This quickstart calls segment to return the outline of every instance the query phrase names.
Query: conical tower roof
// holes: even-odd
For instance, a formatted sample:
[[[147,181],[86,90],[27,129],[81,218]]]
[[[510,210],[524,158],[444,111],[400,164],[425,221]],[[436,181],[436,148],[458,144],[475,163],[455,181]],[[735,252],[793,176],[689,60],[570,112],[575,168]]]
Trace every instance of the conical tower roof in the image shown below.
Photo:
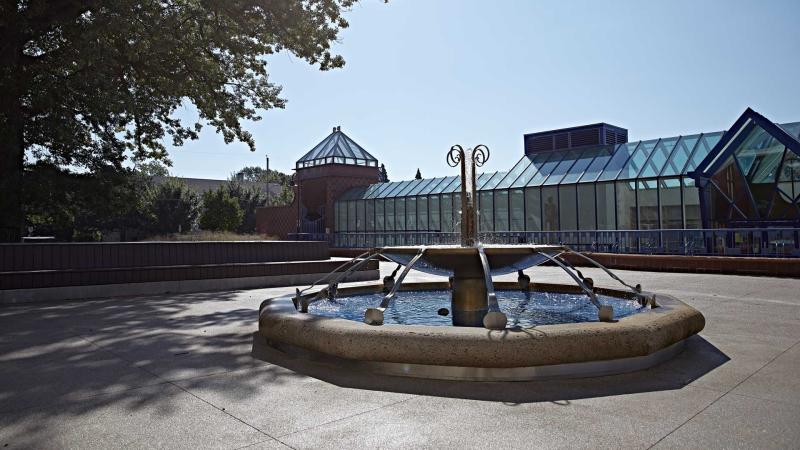
[[[339,164],[377,167],[378,160],[343,132],[341,131],[341,127],[334,127],[332,133],[299,159],[296,164],[296,168],[299,169],[322,165],[333,164]]]

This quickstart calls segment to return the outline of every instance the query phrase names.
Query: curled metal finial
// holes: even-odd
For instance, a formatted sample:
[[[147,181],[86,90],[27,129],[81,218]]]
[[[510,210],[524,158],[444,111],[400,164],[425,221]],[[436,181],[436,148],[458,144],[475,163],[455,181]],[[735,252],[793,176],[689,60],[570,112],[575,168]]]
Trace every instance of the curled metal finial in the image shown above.
[[[485,162],[490,158],[490,152],[488,147],[482,144],[477,146],[473,149],[472,158],[476,166],[479,167],[483,166]]]
[[[459,145],[452,146],[447,155],[447,164],[451,167],[456,167],[461,161],[463,157],[464,153],[463,148]]]

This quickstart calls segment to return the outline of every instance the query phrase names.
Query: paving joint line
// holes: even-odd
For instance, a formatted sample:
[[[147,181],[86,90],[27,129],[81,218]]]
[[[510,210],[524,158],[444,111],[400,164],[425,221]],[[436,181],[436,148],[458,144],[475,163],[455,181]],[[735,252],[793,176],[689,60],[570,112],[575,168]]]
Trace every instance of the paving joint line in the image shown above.
[[[307,431],[311,430],[334,423],[341,421],[346,420],[376,411],[383,408],[398,405],[398,404],[420,397],[417,395],[408,394],[412,396],[411,397],[374,408],[364,411],[347,416],[338,418],[327,422],[322,423],[309,427],[287,433],[279,436],[280,438],[284,438],[298,433]]]
[[[676,431],[682,427],[709,408],[721,399],[729,394],[734,395],[738,394],[731,394],[732,391],[748,380],[785,353],[800,345],[800,339],[798,341],[771,359],[744,379],[730,388],[717,398],[699,411],[686,420],[648,447],[648,450],[653,448]]]
[[[91,346],[114,355],[120,359],[145,372],[159,379],[164,380],[164,383],[159,384],[168,384],[173,386],[185,393],[195,398],[239,422],[266,436],[285,445],[287,444],[266,432],[219,407],[179,385],[172,381],[166,380],[161,376],[145,368],[140,367],[136,367],[134,362],[119,354],[111,350],[107,350],[83,336],[79,336],[79,338],[88,342]]]

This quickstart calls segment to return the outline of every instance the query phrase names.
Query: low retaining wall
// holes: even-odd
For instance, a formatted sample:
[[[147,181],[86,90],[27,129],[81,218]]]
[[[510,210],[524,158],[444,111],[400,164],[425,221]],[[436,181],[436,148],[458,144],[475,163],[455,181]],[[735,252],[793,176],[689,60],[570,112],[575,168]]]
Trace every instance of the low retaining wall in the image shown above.
[[[284,262],[257,264],[235,267],[225,266],[191,267],[184,270],[157,268],[143,268],[139,273],[140,281],[130,282],[113,282],[109,284],[89,284],[11,289],[0,290],[0,304],[34,303],[119,296],[167,294],[262,288],[272,287],[309,285],[334,270],[342,264],[342,260],[307,262]],[[379,280],[378,261],[371,261],[358,271],[348,275],[346,282]],[[172,277],[167,280],[162,274],[153,279],[146,276],[164,272]]]
[[[59,243],[37,244],[0,244],[0,272],[102,268],[220,264],[326,260],[330,257],[327,242],[275,241],[237,241],[235,242],[143,242],[121,243]]]
[[[6,244],[0,245],[0,303],[15,303],[115,296],[283,286],[309,284],[340,266],[344,260],[330,260],[327,242],[274,241],[246,241],[242,242],[170,242],[102,243]],[[372,261],[351,277],[349,281],[377,280],[379,276],[377,261]]]
[[[608,268],[629,270],[676,272],[709,273],[782,277],[800,277],[800,259],[796,258],[723,257],[707,256],[648,255],[630,254],[586,253],[585,254]],[[578,257],[567,255],[566,259],[574,265],[587,266],[586,261]]]
[[[781,258],[700,256],[660,255],[597,253],[583,252],[605,266],[612,269],[649,271],[729,274],[800,278],[800,258]],[[354,257],[367,251],[367,248],[330,248],[331,256],[344,257]],[[575,266],[587,266],[586,260],[573,256],[566,256],[567,260]]]

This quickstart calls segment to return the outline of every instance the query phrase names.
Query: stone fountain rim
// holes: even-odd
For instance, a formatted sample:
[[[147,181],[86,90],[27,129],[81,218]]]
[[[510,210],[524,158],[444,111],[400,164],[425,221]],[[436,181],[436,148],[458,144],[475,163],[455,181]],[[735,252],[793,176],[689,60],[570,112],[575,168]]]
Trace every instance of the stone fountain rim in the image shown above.
[[[640,370],[669,358],[679,351],[684,340],[703,329],[705,320],[700,312],[671,296],[658,293],[657,298],[660,307],[637,313],[612,323],[592,322],[573,324],[543,325],[525,329],[492,331],[481,328],[451,327],[416,325],[393,325],[373,326],[345,319],[324,317],[297,312],[290,296],[268,299],[261,304],[259,316],[259,334],[275,346],[297,350],[303,354],[335,359],[343,364],[368,364],[368,370],[392,374],[430,378],[483,380],[515,380],[570,376],[591,376]],[[447,282],[404,283],[406,289],[446,289]],[[376,284],[338,289],[343,294],[380,290],[382,285]],[[550,284],[546,285],[531,283],[532,287],[555,289],[565,292],[574,292],[574,286]],[[597,289],[604,294],[630,297],[628,292],[612,289]],[[517,283],[497,282],[497,289],[508,289]]]

